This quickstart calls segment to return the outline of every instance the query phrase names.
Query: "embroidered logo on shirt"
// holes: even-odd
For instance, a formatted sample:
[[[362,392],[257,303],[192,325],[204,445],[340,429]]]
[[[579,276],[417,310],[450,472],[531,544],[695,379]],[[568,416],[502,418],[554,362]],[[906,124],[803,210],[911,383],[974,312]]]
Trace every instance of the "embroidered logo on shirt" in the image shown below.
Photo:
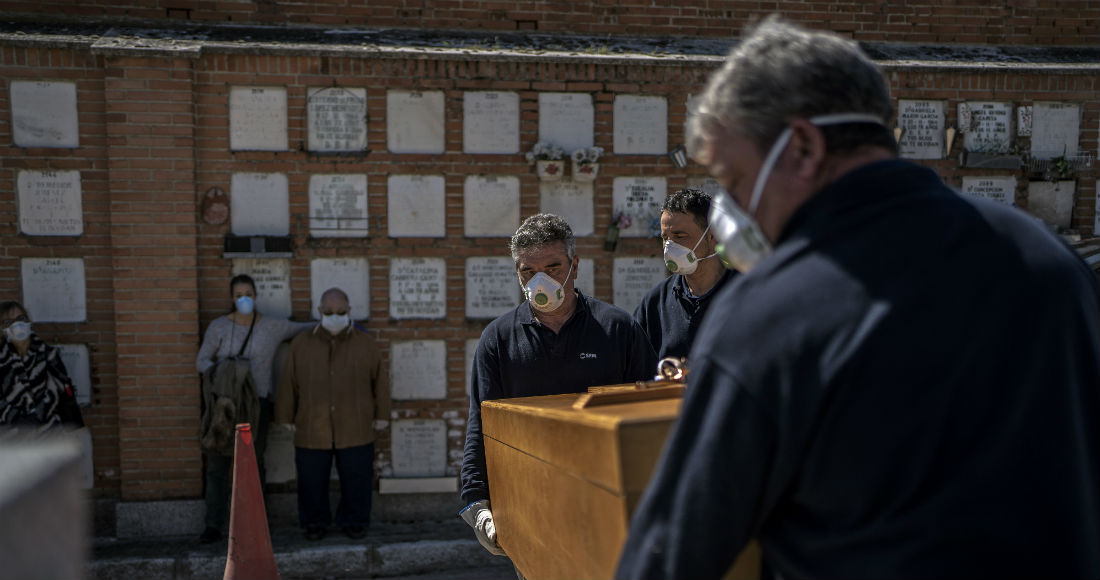
[[[579,356],[580,360],[591,359],[596,359],[598,358],[596,354],[594,353],[588,353],[582,352]]]

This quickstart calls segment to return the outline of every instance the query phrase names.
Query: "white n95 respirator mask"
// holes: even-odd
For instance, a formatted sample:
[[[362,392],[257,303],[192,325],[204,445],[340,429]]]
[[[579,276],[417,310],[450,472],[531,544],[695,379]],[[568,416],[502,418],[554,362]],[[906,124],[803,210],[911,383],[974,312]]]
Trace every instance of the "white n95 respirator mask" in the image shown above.
[[[535,309],[541,312],[552,312],[561,306],[564,301],[564,287],[544,272],[539,272],[534,275],[525,286],[521,284],[525,297]],[[572,269],[572,262],[565,278],[567,282]]]
[[[673,274],[689,275],[695,272],[698,266],[700,260],[707,259],[716,255],[716,253],[700,258],[696,257],[695,251],[705,238],[710,229],[709,224],[694,246],[690,249],[671,240],[665,240],[663,254],[666,267]]]

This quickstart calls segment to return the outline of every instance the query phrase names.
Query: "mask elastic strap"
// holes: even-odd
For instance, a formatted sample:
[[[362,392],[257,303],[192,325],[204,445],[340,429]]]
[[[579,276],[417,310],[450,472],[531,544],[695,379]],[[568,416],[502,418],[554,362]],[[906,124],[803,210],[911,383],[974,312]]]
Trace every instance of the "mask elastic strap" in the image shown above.
[[[709,231],[710,226],[709,222],[706,228],[705,228],[696,244],[690,250],[694,253],[697,248],[701,243]]]
[[[787,126],[781,133],[765,158],[757,177],[748,209],[750,215],[754,215],[762,195],[764,184],[769,176],[775,163],[789,141],[792,133],[790,126]],[[809,118],[809,122],[819,127],[838,124],[866,122],[884,126],[882,119],[875,115],[867,113],[852,113],[827,114]]]

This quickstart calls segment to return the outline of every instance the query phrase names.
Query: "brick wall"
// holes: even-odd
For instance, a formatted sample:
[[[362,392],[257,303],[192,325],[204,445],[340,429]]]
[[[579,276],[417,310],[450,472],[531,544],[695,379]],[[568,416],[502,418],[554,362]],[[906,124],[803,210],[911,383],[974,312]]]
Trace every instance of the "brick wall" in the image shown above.
[[[464,317],[465,257],[506,255],[506,238],[466,238],[463,231],[463,179],[469,174],[519,175],[522,217],[539,211],[538,182],[521,155],[473,155],[462,153],[462,97],[467,90],[505,90],[519,93],[521,151],[529,150],[538,137],[537,96],[542,90],[592,94],[595,105],[595,143],[608,151],[595,186],[595,233],[578,240],[579,254],[595,260],[596,296],[611,302],[611,267],[615,257],[660,256],[660,246],[652,239],[624,238],[615,252],[604,251],[602,241],[611,218],[611,182],[617,176],[666,176],[670,190],[686,186],[687,178],[705,175],[697,164],[676,170],[665,156],[614,155],[612,107],[616,94],[667,96],[669,144],[681,143],[686,98],[697,92],[716,63],[703,59],[675,63],[594,58],[555,63],[518,56],[510,60],[477,60],[461,54],[400,57],[339,50],[311,51],[205,48],[181,56],[136,48],[95,49],[90,41],[54,48],[46,44],[0,37],[0,293],[20,298],[19,260],[23,257],[83,257],[87,267],[88,322],[37,325],[48,341],[90,345],[95,396],[85,415],[95,437],[96,493],[129,500],[196,497],[201,493],[201,462],[196,442],[199,382],[193,366],[202,329],[227,309],[231,261],[222,257],[222,243],[230,225],[208,225],[199,218],[200,197],[213,186],[231,193],[230,178],[234,172],[282,172],[289,178],[292,241],[291,282],[293,317],[310,317],[310,261],[317,257],[367,257],[370,261],[370,322],[388,355],[392,341],[422,339],[446,340],[448,381],[446,400],[396,402],[398,416],[449,420],[449,474],[457,471],[465,410],[465,340],[477,338],[486,323]],[[1048,99],[1082,105],[1080,149],[1096,157],[1100,125],[1100,73],[1097,68],[966,67],[930,69],[911,65],[885,65],[894,98],[946,100],[947,126],[957,125],[956,106],[962,101],[993,100],[1023,105]],[[31,149],[12,146],[9,81],[29,79],[77,82],[81,146],[74,149]],[[81,170],[85,234],[76,238],[23,236],[16,225],[15,174],[20,168]],[[306,151],[306,88],[334,86],[367,88],[369,154],[319,155]],[[393,155],[386,146],[386,90],[398,88],[443,90],[446,96],[446,153],[439,155]],[[370,238],[311,238],[308,234],[308,178],[317,173],[367,173]],[[230,151],[228,97],[231,86],[270,86],[286,88],[289,146],[286,151]],[[445,175],[447,226],[445,238],[388,238],[386,175],[407,173]],[[414,256],[445,258],[450,292],[444,320],[390,320],[389,315],[389,259]],[[1019,180],[1017,199],[1025,206],[1029,176],[1017,171],[960,168],[961,137],[945,160],[922,161],[957,187],[964,175],[1014,175]],[[1096,165],[1077,174],[1073,225],[1091,233],[1098,171]],[[388,461],[389,440],[378,441],[382,465]]]
[[[942,0],[867,2],[860,0],[825,1],[803,0],[754,1],[734,0],[602,0],[578,2],[544,0],[511,2],[488,0],[368,0],[332,0],[309,2],[217,2],[210,0],[15,0],[2,2],[3,11],[11,15],[64,15],[84,18],[137,19],[289,25],[397,27],[608,35],[731,37],[755,17],[775,12],[817,28],[828,28],[858,40],[924,43],[972,43],[977,44],[1094,46],[1100,38],[1100,5],[1090,0],[1017,0],[1001,2],[982,0]]]

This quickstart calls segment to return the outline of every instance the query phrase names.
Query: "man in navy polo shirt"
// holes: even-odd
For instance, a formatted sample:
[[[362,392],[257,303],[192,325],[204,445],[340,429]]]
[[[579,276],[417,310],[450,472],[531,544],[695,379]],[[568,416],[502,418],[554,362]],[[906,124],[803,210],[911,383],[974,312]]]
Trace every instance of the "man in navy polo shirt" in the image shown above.
[[[584,392],[588,387],[652,379],[656,368],[656,356],[643,331],[625,311],[583,294],[574,288],[579,261],[571,228],[561,217],[550,214],[539,214],[526,219],[510,240],[510,248],[526,301],[489,324],[483,332],[475,352],[471,378],[472,392],[462,470],[461,496],[466,506],[461,513],[464,520],[473,527],[480,543],[493,554],[505,555],[498,544],[489,501],[490,497],[481,428],[480,406],[482,401],[518,397]]]
[[[632,315],[646,332],[653,347],[660,359],[667,357],[687,357],[696,334],[711,301],[721,288],[735,277],[736,272],[724,267],[715,252],[716,240],[710,233],[707,219],[711,204],[711,196],[697,189],[682,189],[668,195],[665,200],[660,219],[663,254],[666,266],[673,275],[660,282],[646,294]]]

